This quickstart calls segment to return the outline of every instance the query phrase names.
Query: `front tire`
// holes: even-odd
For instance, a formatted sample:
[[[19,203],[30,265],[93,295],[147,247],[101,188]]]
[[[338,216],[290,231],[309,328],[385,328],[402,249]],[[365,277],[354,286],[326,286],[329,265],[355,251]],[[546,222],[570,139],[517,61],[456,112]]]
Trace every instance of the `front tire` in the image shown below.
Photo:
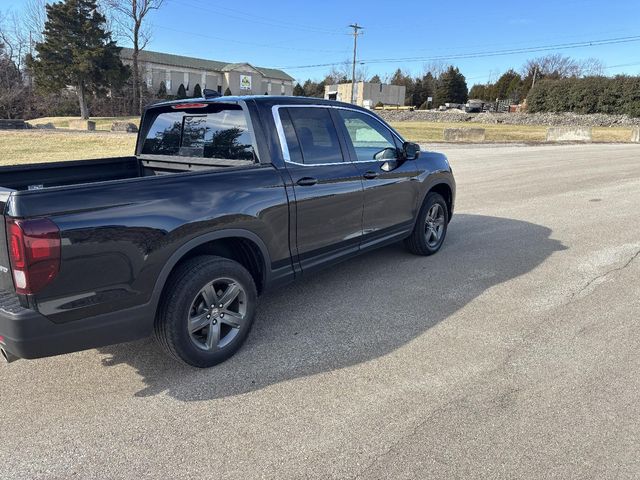
[[[255,283],[249,272],[237,262],[217,256],[197,256],[180,265],[167,282],[155,322],[155,337],[158,342],[169,355],[182,362],[195,367],[207,368],[223,362],[234,354],[242,345],[248,334],[254,319],[257,301],[257,293]]]
[[[414,229],[409,237],[405,241],[405,245],[411,253],[424,256],[432,255],[438,252],[444,242],[446,236],[449,219],[449,213],[446,201],[439,193],[432,192],[427,195],[424,201],[418,216]]]

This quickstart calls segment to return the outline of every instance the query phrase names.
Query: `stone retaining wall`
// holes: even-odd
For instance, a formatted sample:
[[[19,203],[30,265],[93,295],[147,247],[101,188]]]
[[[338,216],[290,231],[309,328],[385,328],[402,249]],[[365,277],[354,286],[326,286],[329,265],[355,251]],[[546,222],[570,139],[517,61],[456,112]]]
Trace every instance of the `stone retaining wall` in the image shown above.
[[[449,129],[443,129],[444,140],[451,142],[484,142],[486,137],[485,129],[481,128],[453,128]]]
[[[547,131],[546,140],[550,142],[592,142],[592,129],[589,127],[550,127]]]

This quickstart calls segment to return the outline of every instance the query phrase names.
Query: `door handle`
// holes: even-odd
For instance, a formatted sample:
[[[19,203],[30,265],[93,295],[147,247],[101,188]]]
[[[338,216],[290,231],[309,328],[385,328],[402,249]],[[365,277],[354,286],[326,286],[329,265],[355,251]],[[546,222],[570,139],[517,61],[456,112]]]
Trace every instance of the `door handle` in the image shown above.
[[[297,185],[302,186],[311,186],[315,185],[319,182],[316,178],[308,177],[302,177],[304,178],[300,178],[297,182]]]
[[[364,173],[363,176],[366,179],[374,179],[378,177],[380,175],[376,172],[372,171],[368,171]]]

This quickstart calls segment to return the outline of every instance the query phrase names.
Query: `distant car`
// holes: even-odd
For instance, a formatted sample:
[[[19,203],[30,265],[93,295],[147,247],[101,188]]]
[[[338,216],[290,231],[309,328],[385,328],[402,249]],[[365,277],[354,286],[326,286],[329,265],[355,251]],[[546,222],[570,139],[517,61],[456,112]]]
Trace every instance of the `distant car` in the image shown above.
[[[408,142],[371,111],[345,103],[298,97],[256,96],[182,100],[152,105],[143,115],[135,156],[0,168],[0,205],[4,217],[0,231],[0,348],[6,360],[43,357],[137,339],[154,333],[160,345],[175,359],[197,367],[209,367],[227,359],[243,344],[255,317],[259,293],[369,250],[403,239],[412,254],[433,255],[443,244],[454,207],[455,181],[445,155],[420,151],[418,144]]]
[[[465,112],[468,113],[479,113],[483,111],[484,106],[484,102],[480,101],[472,101],[474,100],[467,102],[464,108]]]

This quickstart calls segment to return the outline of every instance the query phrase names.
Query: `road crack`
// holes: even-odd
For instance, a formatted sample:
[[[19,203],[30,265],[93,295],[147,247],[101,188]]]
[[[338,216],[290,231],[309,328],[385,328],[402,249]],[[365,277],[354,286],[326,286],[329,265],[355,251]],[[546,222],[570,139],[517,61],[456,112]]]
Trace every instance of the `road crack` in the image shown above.
[[[595,283],[605,278],[614,272],[618,272],[623,270],[630,266],[633,261],[637,259],[640,255],[640,250],[637,250],[623,265],[613,268],[612,268],[588,281],[585,285],[576,292],[572,293],[572,294],[567,304],[571,303],[576,297],[578,297],[585,291]]]

